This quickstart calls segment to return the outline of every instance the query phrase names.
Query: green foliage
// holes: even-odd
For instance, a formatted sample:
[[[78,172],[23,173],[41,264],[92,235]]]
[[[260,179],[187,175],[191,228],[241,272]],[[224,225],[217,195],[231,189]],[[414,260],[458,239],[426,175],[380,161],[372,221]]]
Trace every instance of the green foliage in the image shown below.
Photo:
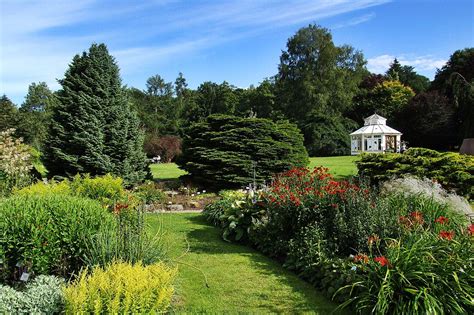
[[[158,186],[155,182],[151,181],[148,181],[143,184],[135,188],[134,191],[135,196],[136,196],[146,204],[152,204],[162,202],[166,199],[166,195],[162,190],[158,188]]]
[[[87,250],[85,256],[84,261],[87,266],[100,266],[105,267],[111,262],[118,260],[133,263],[141,262],[146,265],[151,264],[157,261],[165,258],[165,250],[162,233],[159,231],[155,234],[150,234],[144,222],[144,215],[142,207],[135,208],[131,205],[124,203],[119,203],[114,206],[113,212],[116,220],[114,226],[107,230],[103,230],[88,238],[87,243]]]
[[[447,149],[457,144],[458,139],[456,131],[456,110],[446,97],[434,90],[429,92],[421,93],[412,98],[409,103],[402,108],[395,116],[394,126],[403,133],[403,139],[408,142],[410,146],[415,147],[420,146],[433,149]]]
[[[49,88],[45,82],[39,82],[38,84],[32,83],[28,88],[28,93],[25,98],[24,102],[19,109],[19,123],[17,133],[20,136],[24,139],[25,143],[29,144],[38,149],[41,149],[47,136],[48,129],[52,108],[58,103],[56,96]]]
[[[391,178],[410,174],[421,178],[426,177],[438,181],[441,185],[447,189],[453,189],[469,199],[474,195],[474,157],[471,156],[448,152],[443,153],[432,150],[420,148],[411,148],[403,154],[364,154],[357,163],[359,174],[366,176],[373,182],[377,182]]]
[[[123,177],[127,185],[142,181],[146,174],[147,163],[143,148],[143,135],[139,127],[139,120],[131,110],[121,84],[118,67],[104,44],[93,44],[90,48],[88,53],[84,52],[81,56],[76,55],[65,74],[65,78],[60,81],[62,88],[58,93],[58,104],[52,108],[52,117],[51,126],[45,148],[44,162],[50,176],[58,175],[63,176],[73,176],[78,173],[88,173],[92,175],[98,175],[110,173]]]
[[[31,152],[30,148],[26,145],[22,143],[22,139],[14,139],[12,136],[14,129],[9,129],[0,132],[0,196],[5,195],[9,195],[14,188],[20,188],[27,185],[31,182],[31,171],[33,168]]]
[[[308,162],[308,157],[305,149],[302,144],[303,140],[296,126],[285,121],[273,122],[267,119],[249,118],[241,118],[233,116],[211,115],[203,122],[194,124],[187,131],[187,135],[183,143],[183,153],[177,162],[180,167],[190,173],[191,178],[197,182],[220,187],[236,187],[245,185],[253,181],[253,169],[252,160],[257,163],[255,169],[256,180],[260,183],[271,178],[273,174],[286,170],[294,166],[305,166]]]
[[[14,190],[15,195],[25,196],[48,195],[67,195],[83,197],[99,201],[104,206],[111,210],[116,203],[125,201],[129,197],[123,186],[123,180],[119,177],[108,174],[91,178],[89,174],[84,175],[76,175],[71,181],[65,180],[58,182],[54,181],[44,182],[38,182],[30,186]]]
[[[4,94],[0,99],[0,131],[3,131],[17,127],[18,114],[18,110],[13,102]]]
[[[220,199],[214,202],[207,205],[203,210],[203,214],[209,222],[216,226],[222,226],[224,222],[224,215],[227,209],[230,209],[235,202],[245,200],[246,194],[243,192],[229,190],[227,191],[221,191],[219,194]]]
[[[346,304],[352,303],[359,313],[373,312],[379,314],[469,314],[474,311],[473,298],[474,293],[472,272],[473,264],[473,245],[472,238],[457,231],[455,239],[447,240],[429,231],[415,230],[399,239],[387,241],[384,258],[388,259],[386,266],[370,258],[369,263],[357,267],[361,268],[360,273],[354,273],[354,283],[346,287],[345,291],[351,289],[353,297],[347,300]],[[374,247],[374,252],[379,251]]]
[[[58,314],[62,312],[64,305],[62,290],[64,285],[64,281],[54,276],[50,276],[40,275],[26,285],[25,291],[19,291],[7,286],[0,285],[0,313],[5,314]]]
[[[64,290],[66,307],[66,314],[91,313],[97,314],[106,313],[116,314],[129,313],[165,313],[171,304],[171,298],[174,292],[173,283],[176,271],[162,264],[144,266],[140,263],[132,264],[116,262],[104,269],[97,267],[90,272],[82,271],[77,280],[70,285]]]
[[[47,274],[68,275],[80,269],[83,263],[87,249],[87,243],[90,238],[97,233],[106,231],[113,228],[113,216],[96,201],[67,195],[27,195],[25,196],[16,196],[0,200],[0,244],[5,256],[4,264],[8,277],[14,276],[15,265],[18,263],[29,271],[35,274]]]
[[[365,62],[362,53],[347,45],[336,46],[333,41],[329,30],[316,25],[310,25],[301,29],[287,41],[287,49],[281,54],[279,69],[276,79],[275,93],[278,105],[287,118],[296,123],[302,131],[305,137],[305,144],[312,155],[324,155],[319,149],[325,149],[322,145],[318,147],[319,138],[313,136],[314,130],[324,130],[325,121],[315,120],[310,119],[321,115],[328,116],[332,115],[337,117],[351,107],[353,96],[357,93],[358,85],[366,71],[364,66]],[[348,138],[341,142],[339,132],[325,135],[333,145],[339,147],[334,151],[347,149],[348,143]],[[312,146],[316,150],[309,150]]]
[[[411,87],[417,94],[425,91],[429,88],[430,84],[430,80],[426,77],[418,74],[414,71],[414,67],[406,65],[402,66],[396,58],[395,58],[393,62],[390,66],[386,73],[389,80],[396,80],[400,81],[403,85]]]

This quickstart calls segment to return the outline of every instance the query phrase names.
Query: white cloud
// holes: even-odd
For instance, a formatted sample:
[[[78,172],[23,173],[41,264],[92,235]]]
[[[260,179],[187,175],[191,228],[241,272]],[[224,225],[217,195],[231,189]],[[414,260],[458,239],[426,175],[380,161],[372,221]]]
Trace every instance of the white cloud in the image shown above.
[[[397,56],[388,54],[384,54],[376,57],[368,58],[368,62],[367,67],[371,72],[378,73],[384,73],[389,67],[395,58],[397,58],[401,65],[406,65],[413,66],[416,71],[428,73],[432,74],[436,69],[440,68],[445,64],[447,60],[443,59],[437,58],[431,55],[420,56],[408,55],[406,54]]]

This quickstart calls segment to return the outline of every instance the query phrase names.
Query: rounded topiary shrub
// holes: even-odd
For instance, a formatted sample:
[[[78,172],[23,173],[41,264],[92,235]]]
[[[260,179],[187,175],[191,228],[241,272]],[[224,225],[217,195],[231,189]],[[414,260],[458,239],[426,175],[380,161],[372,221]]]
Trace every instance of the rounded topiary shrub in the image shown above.
[[[183,142],[183,152],[177,162],[179,167],[187,171],[191,179],[196,183],[210,185],[216,187],[237,187],[251,183],[255,172],[257,182],[262,182],[271,178],[273,174],[279,173],[296,166],[306,166],[308,162],[308,155],[303,143],[303,137],[298,128],[287,121],[274,122],[268,119],[252,118],[245,118],[222,115],[211,115],[205,121],[194,124],[185,131],[186,135]]]
[[[17,196],[0,200],[0,255],[2,259],[1,268],[3,281],[17,280],[22,273],[69,275],[82,267],[87,250],[88,240],[96,234],[113,228],[114,221],[113,214],[109,213],[98,201],[65,195],[53,195],[29,196]]]

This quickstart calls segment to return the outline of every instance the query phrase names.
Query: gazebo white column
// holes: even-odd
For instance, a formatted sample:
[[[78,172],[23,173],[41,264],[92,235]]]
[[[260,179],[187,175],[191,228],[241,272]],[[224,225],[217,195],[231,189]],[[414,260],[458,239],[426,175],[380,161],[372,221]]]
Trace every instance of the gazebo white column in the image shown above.
[[[361,138],[361,146],[360,150],[361,152],[365,152],[366,151],[364,139],[364,135],[362,133]]]

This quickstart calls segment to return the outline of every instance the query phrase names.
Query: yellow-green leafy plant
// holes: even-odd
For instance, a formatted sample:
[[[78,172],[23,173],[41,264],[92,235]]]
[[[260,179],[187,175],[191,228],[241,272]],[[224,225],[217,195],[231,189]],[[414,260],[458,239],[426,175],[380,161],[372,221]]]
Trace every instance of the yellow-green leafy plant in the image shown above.
[[[92,178],[87,174],[83,176],[77,174],[73,179],[70,184],[73,194],[97,200],[108,207],[112,207],[116,203],[126,197],[126,192],[123,185],[123,179],[109,174]]]
[[[14,189],[13,192],[14,195],[23,196],[32,196],[56,194],[61,195],[73,195],[68,180],[65,180],[60,182],[51,181],[46,183],[41,181],[29,186],[19,189]]]
[[[65,314],[131,314],[160,313],[164,312],[169,308],[174,291],[173,282],[177,271],[161,263],[145,266],[141,263],[132,264],[121,262],[113,262],[107,268],[95,267],[91,272],[87,270],[82,271],[77,279],[64,289],[65,303]]]

